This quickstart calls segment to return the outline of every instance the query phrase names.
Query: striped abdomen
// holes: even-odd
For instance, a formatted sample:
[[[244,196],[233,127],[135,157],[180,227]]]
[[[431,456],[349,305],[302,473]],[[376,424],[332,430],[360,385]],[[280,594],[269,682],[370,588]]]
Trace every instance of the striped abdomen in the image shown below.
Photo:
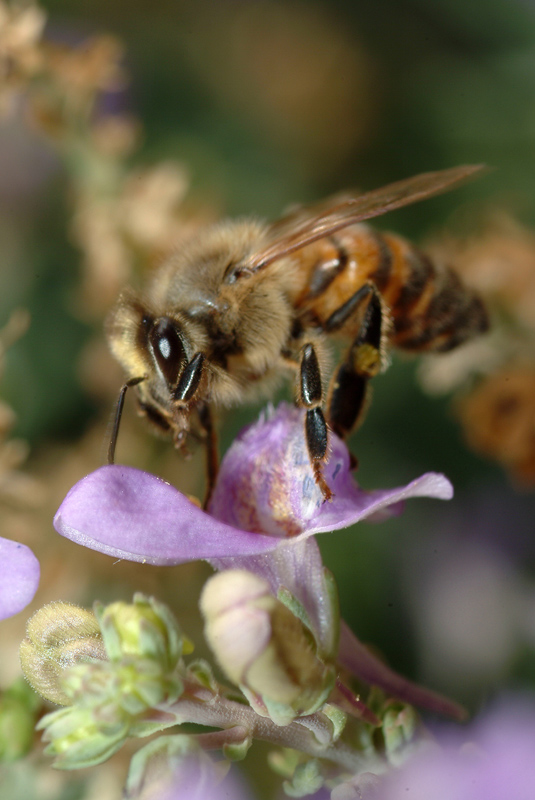
[[[296,300],[296,307],[302,310],[312,323],[324,327],[328,319],[366,282],[373,282],[379,290],[391,317],[389,340],[397,347],[412,351],[448,351],[488,328],[486,311],[478,296],[464,285],[454,271],[447,267],[435,264],[423,253],[402,238],[389,233],[381,233],[366,225],[357,225],[304,248],[299,255],[300,274],[306,282]],[[352,326],[350,322],[344,329],[344,334],[353,335]],[[355,320],[355,333],[360,321]]]

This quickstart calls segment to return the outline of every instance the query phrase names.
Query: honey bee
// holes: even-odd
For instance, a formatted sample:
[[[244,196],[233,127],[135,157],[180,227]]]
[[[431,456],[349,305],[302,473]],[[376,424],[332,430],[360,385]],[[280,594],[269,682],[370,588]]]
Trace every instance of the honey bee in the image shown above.
[[[298,208],[270,225],[251,218],[214,224],[186,244],[157,270],[145,294],[124,290],[106,325],[111,350],[129,376],[119,396],[108,456],[112,464],[126,388],[135,386],[140,411],[160,432],[170,435],[176,448],[184,450],[190,429],[206,443],[208,496],[216,478],[218,463],[216,436],[212,414],[213,407],[228,407],[272,391],[284,374],[294,374],[296,404],[306,409],[304,433],[315,478],[326,500],[333,496],[321,470],[328,452],[329,430],[344,438],[362,421],[371,378],[386,364],[386,353],[391,346],[410,352],[448,351],[487,329],[487,314],[479,298],[464,286],[453,270],[433,262],[413,245],[394,234],[377,232],[362,221],[446,191],[470,178],[483,168],[465,166],[422,174],[365,194],[340,195],[314,207]],[[349,345],[340,365],[333,371],[326,390],[325,375],[330,337],[340,337]]]

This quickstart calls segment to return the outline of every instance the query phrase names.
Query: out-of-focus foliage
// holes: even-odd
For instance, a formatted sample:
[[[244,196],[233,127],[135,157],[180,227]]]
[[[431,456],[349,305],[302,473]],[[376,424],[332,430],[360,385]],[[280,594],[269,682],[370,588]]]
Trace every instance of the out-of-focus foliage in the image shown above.
[[[458,391],[453,411],[449,396],[431,397],[420,390],[414,362],[396,357],[389,371],[375,380],[374,401],[364,426],[352,441],[364,487],[396,485],[430,469],[444,471],[457,488],[451,508],[424,506],[381,528],[362,528],[321,546],[341,586],[343,612],[363,639],[373,640],[397,667],[464,700],[472,709],[515,679],[533,687],[535,550],[532,495],[518,494],[502,466],[516,478],[533,478],[535,219],[533,188],[535,176],[535,5],[519,0],[380,0],[376,2],[253,0],[162,0],[153,4],[115,0],[47,0],[39,10],[30,4],[13,16],[0,4],[0,328],[23,334],[19,307],[29,315],[29,329],[6,350],[0,397],[15,412],[14,439],[2,446],[1,534],[30,544],[43,562],[43,582],[35,604],[60,599],[88,604],[131,596],[133,587],[171,602],[185,630],[195,638],[197,613],[192,604],[206,571],[202,566],[182,567],[178,583],[175,570],[117,564],[61,540],[52,532],[51,517],[71,484],[102,462],[110,411],[123,378],[105,349],[102,321],[122,283],[140,280],[195,228],[224,214],[275,216],[289,203],[310,201],[347,187],[373,188],[409,175],[466,163],[488,163],[495,171],[463,189],[380,219],[378,223],[446,254],[489,299],[494,325],[491,337],[474,344],[474,352],[426,365],[424,384]],[[128,404],[119,439],[119,460],[159,472],[187,492],[202,494],[202,454],[185,464],[167,443],[153,440]],[[16,648],[23,635],[23,619],[3,622],[1,680],[6,685],[17,673]],[[480,625],[491,613],[484,601],[503,592],[511,611],[499,629],[499,642]],[[220,416],[222,449],[257,408]],[[11,412],[1,405],[1,433],[12,425]],[[26,454],[19,438],[28,442],[27,473],[18,469]]]

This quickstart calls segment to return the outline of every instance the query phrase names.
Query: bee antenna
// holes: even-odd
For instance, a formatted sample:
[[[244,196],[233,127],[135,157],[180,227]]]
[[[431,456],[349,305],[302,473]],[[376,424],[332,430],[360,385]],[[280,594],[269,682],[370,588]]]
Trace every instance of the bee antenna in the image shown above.
[[[116,405],[114,418],[108,450],[107,458],[108,464],[114,464],[115,460],[115,453],[119,429],[124,405],[125,397],[128,388],[132,387],[142,382],[147,377],[143,376],[128,380],[122,387],[120,391]]]

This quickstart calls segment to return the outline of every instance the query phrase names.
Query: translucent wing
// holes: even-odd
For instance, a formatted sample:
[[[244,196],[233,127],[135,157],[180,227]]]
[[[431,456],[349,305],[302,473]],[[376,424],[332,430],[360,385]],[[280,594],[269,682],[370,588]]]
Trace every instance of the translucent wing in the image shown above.
[[[469,180],[487,169],[481,165],[466,165],[446,170],[421,174],[364,194],[349,194],[336,196],[318,206],[297,209],[271,225],[271,241],[262,249],[252,254],[246,262],[236,266],[227,279],[231,282],[242,276],[254,273],[275,261],[312,243],[352,224],[381,215],[387,212],[445,192]]]

